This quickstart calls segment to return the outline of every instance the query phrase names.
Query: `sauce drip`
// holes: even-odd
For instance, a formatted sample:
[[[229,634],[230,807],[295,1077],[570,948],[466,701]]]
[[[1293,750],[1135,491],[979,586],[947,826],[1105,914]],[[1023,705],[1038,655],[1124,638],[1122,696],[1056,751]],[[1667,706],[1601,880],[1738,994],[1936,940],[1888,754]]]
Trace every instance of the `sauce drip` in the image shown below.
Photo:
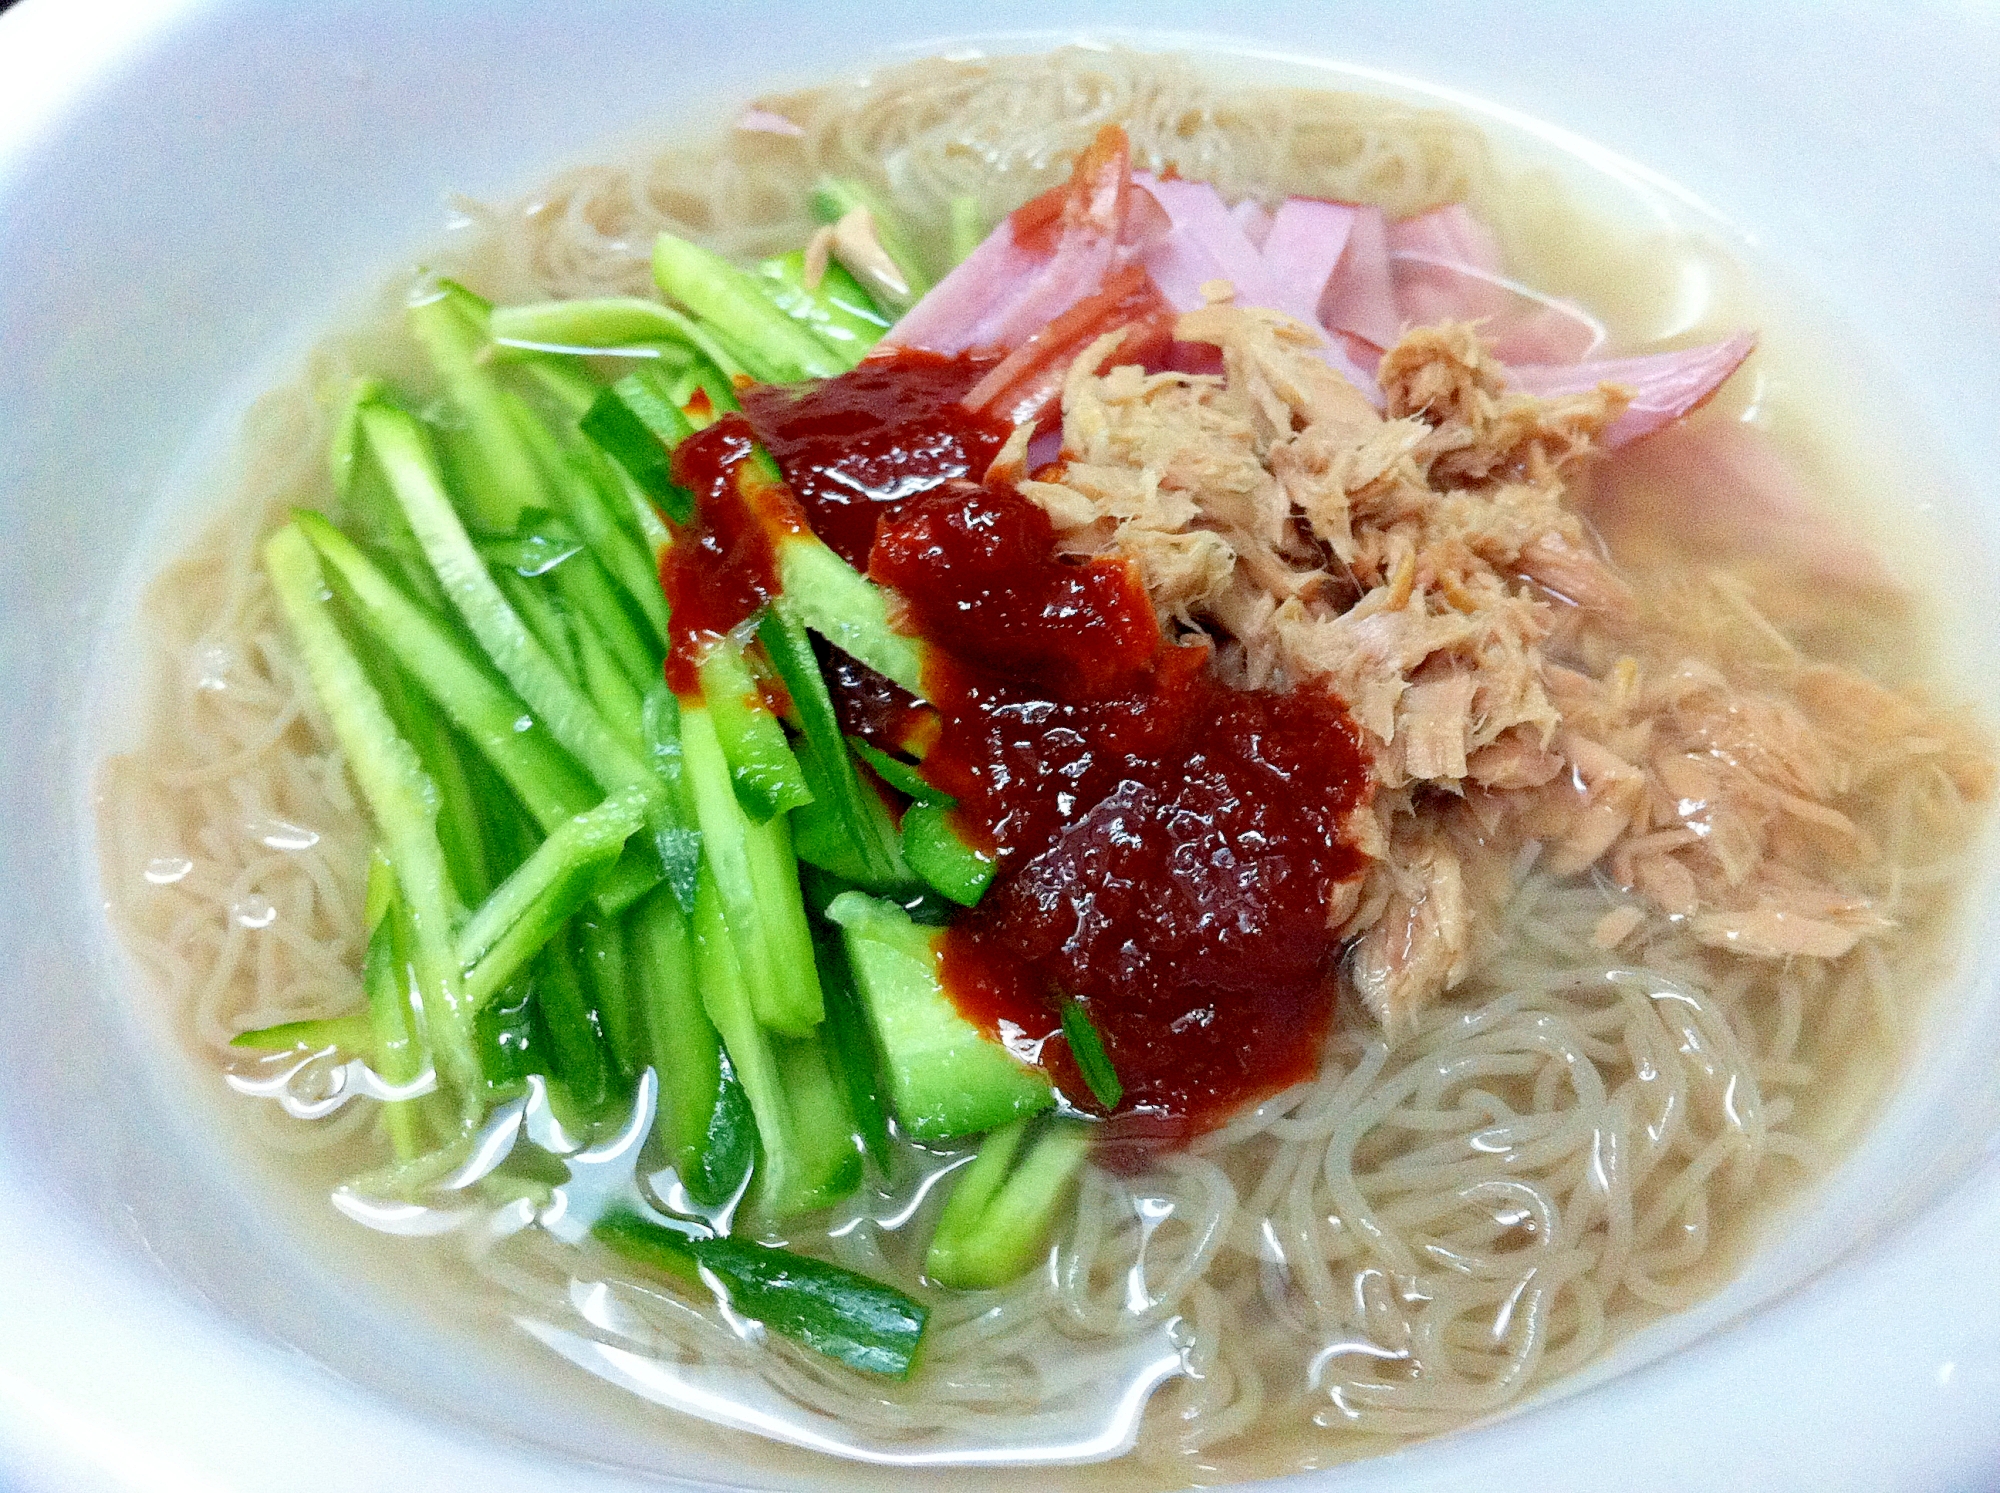
[[[755,469],[755,435],[741,416],[729,415],[682,441],[674,452],[673,478],[695,498],[689,522],[673,525],[673,540],[661,563],[661,579],[670,614],[666,679],[677,694],[691,694],[699,689],[695,671],[711,640],[726,634],[760,609],[779,590],[771,532],[796,526],[800,521],[783,487]]]
[[[755,386],[744,391],[745,414],[786,475],[816,534],[857,569],[866,569],[878,519],[912,497],[953,479],[982,476],[1011,431],[1007,423],[966,410],[958,401],[994,364],[994,358],[903,350],[892,358],[870,358],[846,375],[808,386]]]
[[[1315,685],[1284,694],[1228,689],[1212,676],[1207,647],[1164,640],[1144,590],[1123,562],[1061,557],[1047,515],[1015,491],[976,482],[1009,432],[1004,423],[969,414],[957,401],[992,365],[907,351],[868,360],[853,372],[805,389],[748,390],[745,413],[777,459],[815,532],[901,597],[905,627],[933,644],[925,691],[937,713],[923,776],[958,799],[959,833],[997,854],[998,875],[979,907],[955,919],[944,938],[944,976],[953,1000],[972,1021],[1040,1059],[1072,1105],[1097,1110],[1060,1033],[1060,999],[1079,998],[1098,1029],[1126,1091],[1110,1135],[1126,1156],[1185,1139],[1245,1103],[1312,1074],[1333,1013],[1336,942],[1327,921],[1334,889],[1362,866],[1342,827],[1367,794],[1366,761],[1341,701]],[[856,665],[829,671],[844,722],[886,745],[908,736],[914,701]]]

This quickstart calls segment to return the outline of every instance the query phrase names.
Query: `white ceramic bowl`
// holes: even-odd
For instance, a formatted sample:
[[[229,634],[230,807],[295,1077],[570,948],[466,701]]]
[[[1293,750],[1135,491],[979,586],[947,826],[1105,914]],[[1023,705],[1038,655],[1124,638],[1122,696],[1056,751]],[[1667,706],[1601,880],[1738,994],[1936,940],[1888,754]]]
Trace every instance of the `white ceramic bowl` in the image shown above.
[[[1180,0],[1047,6],[992,0],[976,11],[887,0],[861,5],[604,0],[594,5],[366,0],[28,0],[0,18],[0,949],[0,1485],[30,1489],[256,1489],[312,1481],[485,1490],[657,1486],[657,1470],[734,1486],[729,1467],[693,1455],[580,1439],[552,1403],[503,1398],[500,1378],[403,1326],[260,1216],[258,1201],[196,1124],[184,1072],[150,1063],[128,970],[108,948],[87,834],[87,679],[117,716],[117,659],[92,659],[133,582],[173,540],[146,517],[212,469],[250,398],[292,365],[330,319],[439,228],[447,190],[503,198],[633,126],[947,37],[1200,39],[1337,61],[1551,123],[1683,185],[1853,337],[1856,382],[1921,414],[1954,501],[1906,520],[1942,529],[1961,673],[1995,720],[2000,692],[1980,663],[2000,657],[2000,505],[1988,475],[2000,469],[2000,16],[1982,7],[1763,5],[1268,4],[1240,16]],[[1510,1489],[1931,1489],[2000,1487],[2000,1171],[1993,1154],[2000,1031],[2000,901],[1986,884],[1970,909],[1967,964],[1903,1088],[1857,1155],[1718,1302],[1630,1343],[1586,1388],[1491,1426],[1298,1486]]]

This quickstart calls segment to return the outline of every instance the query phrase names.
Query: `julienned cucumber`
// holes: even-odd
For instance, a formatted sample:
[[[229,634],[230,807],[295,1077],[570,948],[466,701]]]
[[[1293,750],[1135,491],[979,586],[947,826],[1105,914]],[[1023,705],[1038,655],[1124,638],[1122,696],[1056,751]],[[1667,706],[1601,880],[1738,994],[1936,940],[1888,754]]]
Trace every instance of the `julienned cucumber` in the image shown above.
[[[982,1143],[977,1158],[955,1178],[926,1255],[925,1274],[938,1284],[957,1289],[992,1289],[1013,1280],[1046,1254],[1054,1222],[1090,1147],[1090,1125],[1072,1119],[1023,1120],[995,1131]]]
[[[1050,1107],[1054,1098],[1049,1080],[982,1033],[955,1009],[939,978],[935,930],[915,924],[900,906],[856,892],[845,892],[829,903],[826,916],[841,928],[849,963],[884,1059],[891,1099],[904,1131],[918,1141],[939,1141],[985,1131]]]

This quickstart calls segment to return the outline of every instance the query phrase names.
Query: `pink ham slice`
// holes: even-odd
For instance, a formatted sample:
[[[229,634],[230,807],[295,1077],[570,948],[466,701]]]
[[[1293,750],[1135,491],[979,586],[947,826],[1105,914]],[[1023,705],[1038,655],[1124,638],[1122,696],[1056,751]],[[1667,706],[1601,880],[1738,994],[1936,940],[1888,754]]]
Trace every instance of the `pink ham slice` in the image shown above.
[[[803,127],[783,114],[752,105],[736,120],[735,129],[750,133],[764,133],[792,137],[803,137],[806,132]]]
[[[1054,256],[1017,246],[1011,221],[1005,220],[969,255],[898,321],[883,340],[885,345],[918,348],[953,356],[977,346],[980,330],[1018,302]]]
[[[1371,349],[1377,356],[1397,341],[1404,322],[1395,303],[1385,217],[1378,208],[1363,205],[1357,208],[1338,264],[1322,296],[1319,308],[1324,326],[1363,345],[1354,349],[1360,355]]]
[[[1221,279],[1232,285],[1238,305],[1278,306],[1277,291],[1266,270],[1263,257],[1211,184],[1135,174],[1134,181],[1165,209],[1172,230],[1147,252],[1144,262],[1163,298],[1178,311],[1197,310],[1207,303],[1201,287]]]
[[[1122,316],[1158,323],[1130,274],[1141,266],[1162,307],[1186,312],[1206,304],[1203,286],[1228,280],[1239,304],[1281,310],[1331,333],[1324,359],[1379,404],[1381,395],[1369,370],[1408,325],[1451,319],[1484,319],[1513,388],[1539,395],[1578,393],[1612,382],[1633,392],[1632,406],[1604,434],[1607,448],[1629,444],[1698,407],[1735,371],[1755,345],[1749,335],[1701,348],[1636,358],[1580,362],[1601,341],[1602,329],[1576,308],[1540,296],[1500,275],[1498,241],[1460,204],[1391,225],[1375,207],[1292,197],[1270,214],[1253,202],[1228,206],[1210,184],[1132,173],[1124,132],[1107,127],[1080,160],[1069,182],[1006,220],[890,331],[884,347],[919,347],[953,355],[976,347],[1018,351],[1034,365],[1007,370],[1006,387],[980,391],[1021,419],[1040,413],[1050,399],[1056,351],[1070,349],[1068,313],[1090,302],[1076,330]]]
[[[1572,304],[1546,296],[1503,275],[1498,239],[1461,204],[1453,204],[1389,226],[1388,245],[1395,301],[1402,324],[1416,326],[1448,321],[1474,321],[1500,361],[1511,363],[1572,363],[1590,356],[1605,340],[1602,325]]]
[[[1013,349],[1103,287],[1112,272],[1148,251],[1168,227],[1156,204],[1134,187],[1125,132],[1107,126],[1079,160],[1068,184],[1029,206],[1046,210],[1059,201],[1061,218],[1051,225],[1048,210],[1039,215],[1044,225],[1061,228],[1052,245],[1043,245],[1039,232],[1023,243],[1020,233],[1021,214],[1012,215],[898,322],[883,340],[886,347],[916,347],[953,355],[974,348]]]
[[[1309,324],[1322,324],[1326,292],[1338,268],[1361,210],[1354,205],[1310,198],[1290,198],[1273,213],[1262,247],[1263,266],[1279,300],[1274,304]]]
[[[1693,411],[1708,400],[1753,351],[1755,337],[1745,333],[1725,341],[1689,349],[1646,356],[1563,365],[1511,364],[1507,370],[1511,385],[1525,393],[1548,396],[1587,392],[1608,382],[1632,393],[1632,405],[1605,432],[1599,444],[1609,450],[1626,445]]]
[[[1246,198],[1230,209],[1230,215],[1251,244],[1260,248],[1264,242],[1272,221],[1272,213],[1256,200]]]
[[[1496,275],[1504,268],[1498,241],[1492,230],[1475,218],[1463,204],[1451,204],[1398,222],[1387,229],[1387,248],[1392,255],[1410,253],[1457,264]]]
[[[1671,547],[1726,565],[1747,562],[1786,585],[1862,593],[1892,593],[1895,581],[1880,559],[1832,523],[1790,461],[1766,432],[1734,420],[1664,430],[1591,468],[1578,496],[1581,509],[1618,553],[1642,557]]]

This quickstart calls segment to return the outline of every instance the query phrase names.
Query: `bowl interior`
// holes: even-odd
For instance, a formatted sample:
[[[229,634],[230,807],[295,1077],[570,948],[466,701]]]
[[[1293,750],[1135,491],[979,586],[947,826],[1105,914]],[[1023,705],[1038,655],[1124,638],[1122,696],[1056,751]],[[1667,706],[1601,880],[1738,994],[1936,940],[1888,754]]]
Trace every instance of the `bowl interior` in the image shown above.
[[[1,24],[0,236],[0,617],[1,927],[10,953],[0,1063],[0,1237],[8,1334],[0,1335],[0,1468],[13,1461],[29,1485],[135,1487],[163,1465],[224,1486],[258,1486],[274,1465],[404,1466],[508,1488],[563,1471],[572,1486],[615,1486],[634,1474],[734,1482],[745,1473],[724,1447],[537,1373],[532,1360],[468,1363],[419,1300],[354,1283],[394,1272],[388,1242],[261,1196],[271,1160],[242,1153],[213,1115],[220,1085],[158,1051],[160,1027],[98,911],[89,768],[122,726],[135,685],[124,619],[143,577],[194,532],[252,398],[292,373],[310,343],[437,233],[450,191],[498,201],[644,127],[697,128],[772,81],[815,79],[955,35],[965,20],[921,5],[688,7],[616,2],[571,15],[536,6],[171,4],[108,6],[93,27],[52,0],[28,0]],[[1995,721],[2000,685],[1977,666],[2000,652],[2000,507],[1963,476],[1995,468],[2000,426],[1961,416],[2000,383],[1999,235],[1962,205],[1997,174],[1982,144],[1994,99],[1993,27],[1965,18],[1920,34],[1885,6],[1821,18],[1695,5],[1669,19],[1558,4],[1513,27],[1479,7],[1269,6],[1217,39],[1193,4],[1086,6],[1089,36],[1236,53],[1232,66],[1277,75],[1322,52],[1346,65],[1329,83],[1430,90],[1569,153],[1584,177],[1624,179],[1727,237],[1785,284],[1802,338],[1828,327],[1833,395],[1908,411],[1911,502],[1872,520],[1879,539],[1937,596],[1945,671]],[[1658,1450],[1640,1484],[1683,1487],[1704,1452],[1660,1431],[1660,1405],[1725,1417],[1772,1363],[1821,1354],[1858,1331],[1926,1390],[1904,1425],[1942,1427],[1901,1471],[2000,1447],[1965,1389],[1977,1360],[1892,1303],[1953,1300],[1952,1322],[2000,1339],[2000,1298],[1948,1244],[2000,1210],[1990,1163],[2000,1039],[2000,911],[1990,859],[1968,902],[1961,974],[1937,1001],[1906,1080],[1861,1147],[1719,1298],[1627,1342],[1556,1404],[1344,1476],[1342,1485],[1444,1486],[1468,1467],[1559,1466],[1551,1486],[1584,1485],[1594,1436]],[[1779,1420],[1746,1429],[1775,1486],[1798,1486],[1848,1446]],[[990,48],[1073,40],[1033,5],[996,2],[978,17]],[[1822,1408],[1864,1389],[1829,1363],[1812,1381]],[[1551,39],[1579,37],[1590,65],[1565,65]],[[1914,77],[1965,83],[1909,93]],[[31,105],[24,80],[49,58]]]

